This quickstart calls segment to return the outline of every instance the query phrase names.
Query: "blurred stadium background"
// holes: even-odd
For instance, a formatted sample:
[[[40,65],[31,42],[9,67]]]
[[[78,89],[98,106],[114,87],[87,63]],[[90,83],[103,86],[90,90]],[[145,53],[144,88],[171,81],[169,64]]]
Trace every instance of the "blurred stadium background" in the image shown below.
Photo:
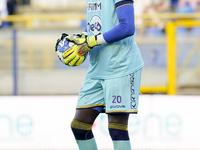
[[[16,0],[16,4],[11,0],[5,1],[9,9],[8,15],[3,15],[3,0],[0,0],[0,115],[0,150],[14,150],[18,149],[29,150],[39,150],[43,149],[48,150],[73,150],[78,149],[71,133],[69,125],[74,113],[78,93],[89,65],[89,57],[81,66],[72,68],[64,65],[59,61],[54,50],[54,44],[57,39],[63,32],[71,34],[83,31],[86,27],[86,0]],[[130,125],[132,144],[134,149],[143,150],[183,150],[200,149],[199,113],[200,95],[200,16],[200,0],[135,0],[136,28],[135,39],[141,51],[145,64],[143,71],[141,85],[141,90],[139,114],[130,118]],[[103,113],[96,122],[94,126],[94,131],[97,135],[97,140],[101,150],[108,150],[112,149],[112,144],[107,131],[107,122]]]

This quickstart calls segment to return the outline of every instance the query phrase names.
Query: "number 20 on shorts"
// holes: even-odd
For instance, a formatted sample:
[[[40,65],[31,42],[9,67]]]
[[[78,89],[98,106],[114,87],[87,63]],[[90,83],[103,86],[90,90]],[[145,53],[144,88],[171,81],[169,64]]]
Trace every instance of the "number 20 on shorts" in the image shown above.
[[[113,98],[112,103],[121,103],[122,101],[122,97],[118,95],[119,96],[113,95],[112,98]]]

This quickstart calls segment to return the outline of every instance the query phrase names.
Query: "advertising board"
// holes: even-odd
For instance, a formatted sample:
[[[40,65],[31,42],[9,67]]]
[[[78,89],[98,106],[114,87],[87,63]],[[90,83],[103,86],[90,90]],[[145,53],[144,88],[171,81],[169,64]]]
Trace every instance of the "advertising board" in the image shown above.
[[[9,149],[19,149],[23,150],[34,149],[43,149],[47,150],[58,149],[73,150],[78,149],[70,127],[71,122],[74,116],[77,99],[77,96],[0,96],[0,150]],[[200,116],[199,108],[200,104],[200,96],[178,96],[156,95],[140,95],[139,111],[138,114],[130,116],[129,125],[129,131],[132,147],[134,149],[157,149],[161,150],[170,149],[176,150],[181,149],[187,150],[191,149],[195,150],[200,149],[200,132],[199,128],[200,124],[199,120]],[[112,149],[112,141],[108,132],[108,123],[106,114],[100,114],[93,125],[93,132],[100,150],[108,149]]]

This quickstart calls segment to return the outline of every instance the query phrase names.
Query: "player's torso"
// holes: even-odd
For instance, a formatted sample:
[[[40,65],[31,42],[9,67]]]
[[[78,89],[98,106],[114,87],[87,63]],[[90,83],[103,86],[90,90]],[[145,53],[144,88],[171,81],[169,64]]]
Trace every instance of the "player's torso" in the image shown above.
[[[96,35],[100,33],[103,33],[107,31],[112,28],[112,27],[117,25],[118,23],[117,17],[115,11],[115,5],[113,1],[114,0],[87,0],[87,15],[88,21],[87,28],[89,33],[92,34]]]
[[[138,66],[138,64],[141,64],[141,57],[139,52],[138,54],[138,48],[134,41],[133,36],[132,36],[117,42],[115,42],[111,44],[104,44],[100,46],[98,46],[94,48],[90,51],[90,63],[91,63],[90,67],[88,71],[88,76],[95,78],[112,78],[125,75],[126,74],[132,70]],[[95,35],[106,32],[118,25],[119,23],[115,7],[115,3],[121,0],[87,0],[87,30],[89,35]],[[135,62],[131,59],[135,59],[132,57],[137,57],[139,58],[138,63]],[[135,63],[135,65],[131,66],[131,63]]]

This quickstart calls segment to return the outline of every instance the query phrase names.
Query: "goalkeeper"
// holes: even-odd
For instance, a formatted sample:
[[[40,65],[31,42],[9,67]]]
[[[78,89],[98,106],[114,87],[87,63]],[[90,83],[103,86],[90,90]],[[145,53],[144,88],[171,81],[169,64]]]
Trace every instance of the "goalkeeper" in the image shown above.
[[[134,21],[134,9],[133,0],[87,0],[87,36],[83,34],[78,38],[70,37],[69,40],[75,43],[73,47],[63,53],[65,59],[64,61],[72,66],[75,64],[79,66],[84,58],[85,54],[89,52],[90,58],[90,65],[79,94],[75,116],[71,123],[71,127],[77,143],[80,150],[97,150],[95,139],[92,132],[92,125],[97,117],[101,112],[105,112],[108,116],[108,125],[109,133],[113,142],[114,150],[131,150],[131,144],[128,132],[128,122],[129,114],[137,114],[138,110],[139,93],[141,76],[141,70],[144,65],[140,52],[134,39],[135,26]]]

